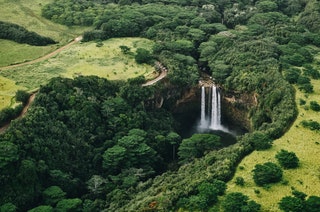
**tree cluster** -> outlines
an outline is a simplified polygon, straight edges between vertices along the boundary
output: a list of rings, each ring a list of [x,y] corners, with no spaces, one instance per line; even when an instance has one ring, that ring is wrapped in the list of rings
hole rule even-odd
[[[29,31],[23,27],[12,23],[0,21],[0,39],[6,39],[14,41],[20,43],[26,43],[32,45],[39,46],[43,46],[51,44],[55,44],[56,42],[50,38],[42,36],[34,32]]]
[[[146,110],[144,103],[152,93],[150,87],[142,87],[143,78],[131,79],[128,83],[118,82],[111,82],[105,79],[91,76],[92,77],[79,77],[75,79],[54,78],[46,85],[41,87],[32,106],[25,117],[13,122],[10,127],[5,133],[0,135],[0,156],[1,184],[0,205],[8,207],[12,204],[19,208],[26,210],[36,206],[51,207],[57,210],[62,208],[73,207],[81,210],[89,206],[99,210],[102,205],[98,204],[100,200],[110,202],[124,203],[128,191],[144,181],[163,172],[171,161],[176,158],[172,150],[180,141],[180,136],[174,132],[172,115],[163,110]],[[24,95],[18,95],[22,100]],[[162,140],[157,138],[163,136]]]
[[[318,196],[310,196],[306,199],[307,195],[304,193],[294,189],[293,188],[292,193],[293,196],[286,196],[282,198],[278,204],[279,204],[279,209],[280,209],[285,212],[297,212],[302,211],[311,212],[315,212],[319,210],[320,204],[320,197]]]

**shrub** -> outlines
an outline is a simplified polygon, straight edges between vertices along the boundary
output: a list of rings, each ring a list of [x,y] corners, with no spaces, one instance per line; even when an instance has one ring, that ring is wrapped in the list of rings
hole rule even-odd
[[[56,186],[53,186],[49,187],[43,191],[43,197],[45,204],[54,206],[57,203],[61,200],[65,198],[66,194],[60,187]]]
[[[256,131],[252,133],[249,138],[248,137],[250,143],[253,144],[254,148],[257,150],[264,150],[269,149],[272,145],[273,140],[265,133],[264,133],[260,131]]]
[[[320,105],[315,101],[310,101],[310,108],[314,111],[318,111],[316,112],[320,111]]]
[[[267,162],[263,164],[257,164],[253,170],[253,178],[255,183],[259,186],[263,186],[270,183],[275,183],[281,181],[283,173],[282,169],[276,164],[275,164],[271,162]]]
[[[310,120],[306,121],[308,120],[304,120],[300,122],[302,123],[301,124],[302,126],[311,130],[316,130],[314,131],[319,130],[320,130],[320,123],[319,123],[316,121]]]
[[[151,52],[147,50],[142,48],[138,48],[136,52],[135,59],[135,61],[139,64],[146,63],[150,63],[150,62],[153,58]]]
[[[306,103],[307,102],[303,99],[299,99],[299,104],[301,105],[305,105]]]
[[[245,182],[243,177],[236,177],[235,182],[235,184],[240,186],[244,186],[244,184]]]
[[[16,93],[15,97],[16,101],[24,103],[22,104],[25,105],[28,103],[28,102],[30,95],[28,92],[22,90],[18,90]]]
[[[318,212],[320,207],[320,197],[318,196],[310,196],[305,202],[306,207],[306,211],[311,212]]]
[[[299,160],[295,153],[293,152],[289,152],[285,150],[282,149],[282,150],[275,155],[277,156],[275,156],[281,166],[286,169],[289,169],[298,167],[299,161]]]
[[[290,196],[286,196],[281,199],[279,203],[279,208],[284,211],[287,212],[299,212],[304,211],[304,207],[303,200],[300,199],[295,197]]]
[[[257,203],[254,201],[248,201],[249,199],[249,197],[239,192],[233,192],[235,193],[230,193],[226,195],[224,200],[222,202],[222,206],[224,209],[224,211],[240,212],[245,211],[255,212],[260,210],[261,205]]]
[[[6,203],[0,206],[0,211],[3,212],[1,211],[6,212],[16,212],[17,208],[14,204],[10,203]]]
[[[291,84],[297,83],[299,77],[301,72],[299,69],[295,68],[291,68],[287,70],[284,73],[284,78]]]

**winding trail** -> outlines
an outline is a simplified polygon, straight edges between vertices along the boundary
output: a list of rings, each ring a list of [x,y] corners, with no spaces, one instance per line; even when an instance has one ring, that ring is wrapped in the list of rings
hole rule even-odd
[[[19,116],[14,119],[13,120],[21,118],[25,115],[32,102],[34,101],[36,93],[34,93],[30,95],[28,102],[24,107],[22,111]],[[4,133],[10,125],[11,121],[9,122],[5,125],[0,128],[0,134]]]
[[[141,85],[144,87],[147,86],[150,86],[156,83],[167,76],[167,71],[161,71],[160,75],[156,78],[147,82]]]
[[[30,61],[17,64],[1,67],[0,66],[0,70],[5,70],[13,68],[20,67],[26,65],[28,65],[43,61],[50,58],[54,56],[60,52],[66,49],[72,45],[82,40],[83,38],[83,36],[79,36],[69,43],[63,46],[48,54],[36,59]]]
[[[160,75],[154,79],[147,82],[141,85],[144,87],[147,86],[150,86],[156,83],[166,77],[168,72],[167,68],[163,66],[160,62],[157,62],[157,65],[158,67],[161,71]]]

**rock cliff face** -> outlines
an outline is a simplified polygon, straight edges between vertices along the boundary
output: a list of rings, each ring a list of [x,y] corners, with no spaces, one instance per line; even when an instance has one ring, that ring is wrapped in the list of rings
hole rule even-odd
[[[256,106],[257,104],[256,96],[253,94],[233,92],[227,92],[222,89],[221,97],[222,113],[223,120],[230,125],[240,128],[247,131],[251,131],[252,128],[249,115],[250,109]],[[173,108],[173,113],[178,114],[184,114],[192,119],[189,121],[193,121],[200,117],[201,88],[200,86],[196,86],[186,91],[185,91],[181,99],[177,100],[175,105]]]
[[[223,95],[222,102],[222,112],[227,122],[239,127],[245,130],[250,131],[252,130],[252,127],[249,115],[250,109],[256,107],[257,105],[257,99],[255,94],[242,93],[232,92],[223,92],[222,95]]]

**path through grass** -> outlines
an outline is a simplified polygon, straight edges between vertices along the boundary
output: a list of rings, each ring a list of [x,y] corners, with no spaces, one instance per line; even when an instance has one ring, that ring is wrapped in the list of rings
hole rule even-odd
[[[319,158],[320,154],[320,133],[318,133],[304,128],[299,124],[303,120],[307,120],[311,119],[320,122],[320,113],[310,110],[306,110],[311,100],[312,101],[316,101],[320,103],[320,81],[312,81],[315,92],[309,95],[306,95],[297,90],[296,99],[299,111],[299,115],[293,125],[285,135],[279,139],[275,140],[272,149],[265,151],[255,151],[244,159],[239,165],[233,179],[228,184],[228,192],[241,192],[262,205],[262,211],[280,211],[278,208],[278,202],[285,196],[291,195],[292,188],[310,195],[320,196],[320,162]],[[283,181],[277,184],[273,184],[268,188],[257,187],[252,178],[252,170],[257,163],[274,162],[276,163],[275,154],[282,149],[295,152],[300,161],[300,165],[297,169],[289,170],[284,170],[284,174]],[[235,183],[235,177],[243,177],[245,181],[245,187],[237,186]],[[300,99],[303,99],[307,101],[306,106],[299,105]]]

